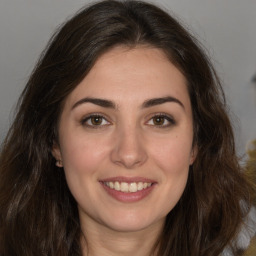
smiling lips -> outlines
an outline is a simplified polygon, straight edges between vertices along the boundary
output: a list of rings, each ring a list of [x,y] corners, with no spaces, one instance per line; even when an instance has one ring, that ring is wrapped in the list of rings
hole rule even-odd
[[[140,191],[149,187],[152,186],[152,183],[146,182],[133,182],[129,183],[125,182],[121,182],[115,181],[116,182],[109,181],[111,182],[104,182],[104,186],[105,185],[110,188],[114,190],[129,193],[134,193],[138,191]]]
[[[119,201],[124,202],[134,202],[139,201],[143,199],[151,193],[154,188],[156,184],[156,182],[148,179],[136,177],[136,178],[119,177],[115,177],[100,181],[100,182],[105,190],[110,196]]]

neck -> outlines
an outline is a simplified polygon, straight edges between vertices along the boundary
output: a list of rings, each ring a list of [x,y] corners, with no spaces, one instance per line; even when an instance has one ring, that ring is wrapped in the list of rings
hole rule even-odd
[[[157,255],[154,253],[157,241],[157,239],[162,231],[163,223],[157,223],[146,229],[137,231],[128,232],[124,232],[113,230],[98,223],[96,225],[89,222],[89,224],[87,221],[86,226],[82,225],[83,236],[81,241],[83,256],[121,256],[153,256]]]

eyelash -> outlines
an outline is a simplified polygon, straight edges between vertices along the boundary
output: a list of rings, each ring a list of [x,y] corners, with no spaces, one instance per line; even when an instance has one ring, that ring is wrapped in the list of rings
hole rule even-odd
[[[91,114],[83,118],[80,123],[84,126],[86,126],[93,129],[99,129],[112,124],[108,120],[108,119],[101,114],[97,114],[97,113],[95,114]],[[155,114],[145,123],[150,126],[154,126],[156,128],[167,128],[172,126],[176,124],[176,121],[170,116],[166,114],[162,113],[159,113]],[[155,118],[165,119],[161,121],[167,122],[166,121],[169,123],[165,124],[160,124],[158,125],[154,123],[152,124],[150,124],[150,122],[154,122],[154,118],[157,119]],[[106,124],[103,124],[101,123],[97,125],[98,124],[93,124],[92,121],[93,118],[98,118],[102,120],[104,122],[106,122]],[[87,123],[90,121],[90,124]]]

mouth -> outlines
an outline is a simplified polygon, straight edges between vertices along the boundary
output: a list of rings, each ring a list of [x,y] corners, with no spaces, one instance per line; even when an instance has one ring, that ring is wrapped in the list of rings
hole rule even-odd
[[[126,182],[112,181],[103,182],[103,184],[109,188],[114,190],[119,191],[126,193],[136,193],[136,192],[144,190],[152,186],[153,183],[149,182],[129,182],[131,183]]]
[[[100,181],[100,182],[104,189],[107,193],[108,194],[115,199],[122,202],[134,202],[139,201],[150,195],[156,186],[154,186],[158,183],[154,181],[146,178],[138,177],[113,177],[115,178],[110,178],[103,180]]]

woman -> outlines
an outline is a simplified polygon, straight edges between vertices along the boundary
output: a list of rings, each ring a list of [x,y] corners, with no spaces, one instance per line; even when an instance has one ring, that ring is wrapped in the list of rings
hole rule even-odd
[[[177,21],[155,6],[143,2],[110,0],[100,2],[80,11],[57,32],[42,55],[21,96],[16,117],[2,148],[0,163],[1,255],[168,255],[211,255],[230,254],[237,255],[241,248],[237,248],[236,241],[243,222],[251,207],[250,197],[254,190],[240,169],[236,156],[232,128],[225,109],[225,100],[219,80],[211,64],[196,41]]]

